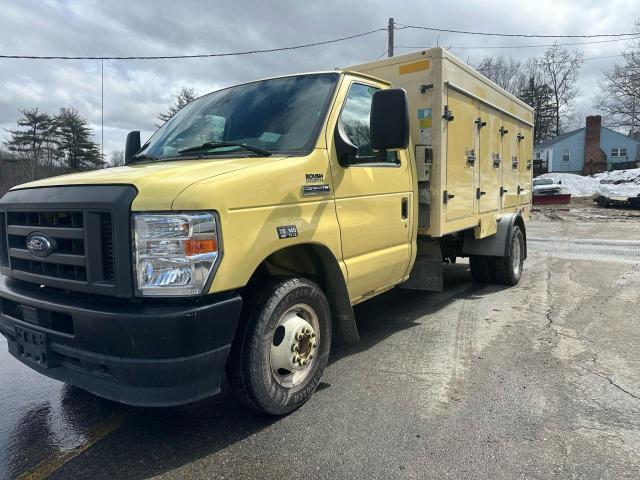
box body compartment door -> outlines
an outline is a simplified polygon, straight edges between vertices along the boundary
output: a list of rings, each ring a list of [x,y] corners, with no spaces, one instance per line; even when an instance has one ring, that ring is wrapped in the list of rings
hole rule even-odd
[[[502,158],[503,186],[503,193],[502,200],[504,208],[513,207],[518,204],[519,160],[519,152],[517,136],[518,131],[518,127],[515,121],[503,113],[502,118],[502,126],[498,133],[502,136],[502,148],[503,154]]]
[[[475,100],[448,87],[447,100],[449,109],[455,118],[447,122],[446,129],[446,190],[444,196],[446,204],[446,217],[448,221],[469,217],[475,214],[476,178],[476,171],[478,167],[478,139],[476,123],[478,115],[478,106]]]
[[[481,105],[478,128],[480,133],[480,153],[479,157],[480,181],[480,185],[476,195],[479,199],[479,209],[480,213],[484,213],[498,210],[500,206],[501,169],[502,165],[501,150],[501,139],[499,131],[501,118],[500,113],[496,110],[488,106]]]
[[[520,122],[518,126],[519,144],[519,189],[520,193],[519,198],[519,205],[525,205],[531,203],[533,162],[532,157],[532,133],[531,128]]]

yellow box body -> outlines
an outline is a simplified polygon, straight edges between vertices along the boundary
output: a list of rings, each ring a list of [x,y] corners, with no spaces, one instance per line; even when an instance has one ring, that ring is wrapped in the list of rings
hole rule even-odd
[[[501,215],[518,211],[528,215],[531,206],[533,109],[504,90],[443,49],[438,47],[350,67],[349,69],[382,78],[407,91],[409,101],[411,136],[415,150],[419,188],[427,190],[428,195],[421,195],[420,208],[427,211],[427,217],[420,216],[419,234],[437,237],[474,227],[477,239],[494,234],[495,228],[487,226],[491,218],[495,221]],[[452,120],[444,119],[445,109],[453,116]]]

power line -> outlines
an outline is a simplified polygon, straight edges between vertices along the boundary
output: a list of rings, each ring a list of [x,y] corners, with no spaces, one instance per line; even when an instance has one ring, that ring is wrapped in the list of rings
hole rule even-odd
[[[611,58],[624,57],[624,54],[616,54],[614,55],[601,56],[593,57],[584,57],[579,60],[581,61],[585,61],[605,59]],[[434,47],[414,46],[396,46],[395,48],[424,50]],[[451,47],[441,47],[448,51],[466,47],[449,46]],[[540,63],[549,64],[544,59],[534,59],[536,63]],[[575,60],[569,60],[562,62],[550,62],[554,64],[570,63]],[[549,46],[555,46],[556,44],[548,45]],[[562,44],[557,44],[559,46],[562,46]],[[493,48],[493,47],[485,47],[488,48]],[[483,46],[478,48],[484,48]],[[494,47],[497,48],[501,47]]]
[[[389,34],[388,28],[385,33],[385,37],[384,42],[385,48],[377,58],[376,56],[376,60],[378,60],[382,58],[383,56],[388,54],[388,32]]]
[[[535,38],[587,38],[610,37],[616,37],[637,36],[638,32],[632,33],[600,34],[568,35],[553,35],[531,34],[518,34],[496,33],[469,31],[447,29],[431,27],[419,26],[396,23],[398,25],[397,29],[416,29],[432,31],[472,35],[487,36],[512,37]]]
[[[566,46],[585,45],[607,43],[625,41],[640,39],[640,36],[632,38],[619,38],[607,40],[563,43],[546,44],[526,45],[511,45],[489,46],[452,46],[448,48],[455,49],[508,49],[531,48],[549,47],[558,46]],[[396,48],[403,49],[422,49],[429,48],[431,47],[417,46],[396,46]]]
[[[217,57],[237,56],[254,54],[275,52],[299,49],[304,48],[335,43],[366,36],[382,31],[387,31],[387,28],[379,28],[371,31],[343,37],[335,39],[293,46],[281,47],[268,49],[252,50],[235,52],[206,54],[184,55],[148,56],[47,56],[25,55],[0,55],[0,59],[22,59],[45,60],[149,60],[172,59],[206,58]]]

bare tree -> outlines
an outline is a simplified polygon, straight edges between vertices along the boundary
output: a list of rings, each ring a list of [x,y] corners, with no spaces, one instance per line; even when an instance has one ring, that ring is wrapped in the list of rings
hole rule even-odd
[[[497,57],[484,57],[479,64],[475,67],[479,72],[510,93],[514,95],[519,96],[525,86],[527,81],[526,70],[526,66],[512,57],[505,57],[501,55]]]
[[[367,123],[360,121],[353,121],[345,124],[345,129],[348,136],[351,141],[358,149],[358,156],[369,156],[373,155],[373,151],[371,143],[370,128]]]
[[[555,129],[555,110],[552,90],[548,83],[548,76],[539,59],[530,57],[526,62],[521,62],[511,57],[507,58],[501,56],[497,57],[485,57],[476,67],[478,71],[497,84],[529,105],[534,109],[534,144],[553,138]]]
[[[605,72],[603,78],[599,83],[601,93],[595,97],[594,107],[603,113],[605,125],[615,128],[628,128],[630,137],[640,133],[640,40],[635,40],[627,45],[623,52],[623,63],[615,65],[612,69]],[[635,25],[634,31],[640,35],[640,20]]]
[[[578,92],[576,85],[578,74],[582,61],[582,53],[578,51],[570,52],[558,45],[554,45],[546,50],[539,62],[544,70],[547,82],[552,91],[554,108],[555,126],[554,132],[556,136],[562,133],[570,122],[574,117],[572,108],[576,96]]]
[[[159,124],[154,125],[159,128],[163,124],[175,115],[178,111],[198,97],[197,92],[192,88],[183,87],[175,93],[174,103],[172,104],[166,112],[157,114],[157,118],[162,122]]]
[[[111,166],[116,167],[124,165],[124,152],[121,150],[116,150],[111,153]]]

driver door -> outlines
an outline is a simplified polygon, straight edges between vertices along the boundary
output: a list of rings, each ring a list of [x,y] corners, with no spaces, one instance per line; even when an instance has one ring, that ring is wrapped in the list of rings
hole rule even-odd
[[[348,288],[351,299],[356,301],[401,281],[406,274],[412,251],[411,237],[413,217],[412,213],[413,203],[412,174],[406,151],[390,152],[374,152],[371,147],[369,126],[372,96],[379,87],[360,80],[352,80],[347,86],[346,97],[338,116],[329,132],[329,140],[337,216],[341,234],[343,258],[348,272]],[[357,158],[360,164],[344,166],[338,163],[333,136],[333,132],[338,122],[342,123],[349,139],[358,149]]]

